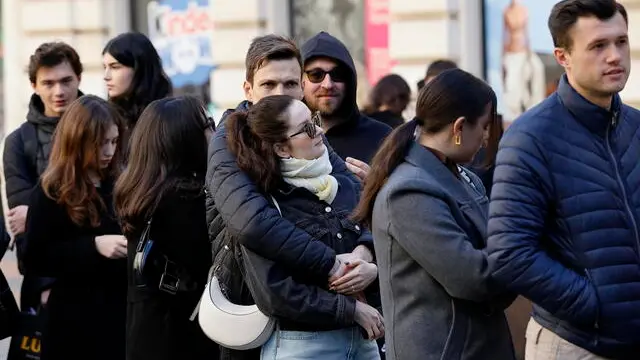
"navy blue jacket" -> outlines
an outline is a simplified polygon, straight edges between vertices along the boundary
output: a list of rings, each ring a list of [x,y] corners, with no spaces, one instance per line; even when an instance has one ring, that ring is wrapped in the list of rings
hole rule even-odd
[[[611,110],[606,110],[586,100],[571,87],[565,75],[560,82],[557,92],[523,115],[508,129],[501,142],[496,165],[488,225],[490,261],[493,276],[512,290],[524,295],[534,303],[534,318],[545,327],[567,340],[598,355],[614,358],[636,358],[640,352],[640,242],[638,225],[640,214],[640,112],[623,104],[617,95],[613,98]]]

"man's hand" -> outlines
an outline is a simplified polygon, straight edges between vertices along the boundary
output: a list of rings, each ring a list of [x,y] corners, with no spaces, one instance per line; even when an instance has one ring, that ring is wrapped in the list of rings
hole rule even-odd
[[[9,230],[10,230],[12,235],[17,235],[21,234],[25,232],[26,223],[26,219],[28,211],[28,206],[24,205],[21,205],[9,210],[8,215]]]
[[[365,180],[370,170],[369,165],[362,161],[349,157],[345,161],[347,167],[351,172],[355,174],[358,179],[362,182]]]

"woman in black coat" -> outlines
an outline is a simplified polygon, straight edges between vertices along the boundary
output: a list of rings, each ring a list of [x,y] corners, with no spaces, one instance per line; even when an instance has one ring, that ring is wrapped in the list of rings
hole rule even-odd
[[[116,209],[128,240],[128,261],[129,281],[127,324],[127,359],[180,360],[217,359],[218,346],[204,335],[197,321],[190,321],[190,317],[196,307],[205,287],[211,262],[211,254],[206,221],[204,182],[206,170],[208,140],[212,134],[213,122],[207,116],[201,103],[191,96],[153,101],[144,111],[132,133],[131,143],[137,145],[131,149],[128,166],[116,185],[115,194]],[[139,261],[138,245],[142,240],[144,244],[153,242],[144,262]],[[148,236],[142,236],[147,229]]]
[[[55,136],[49,165],[31,196],[26,228],[25,268],[36,276],[56,277],[47,304],[48,319],[42,341],[41,360],[58,359],[123,359],[125,344],[126,284],[126,241],[115,218],[112,205],[112,186],[120,166],[118,149],[121,121],[115,109],[105,101],[95,96],[83,96],[72,103],[61,119]]]

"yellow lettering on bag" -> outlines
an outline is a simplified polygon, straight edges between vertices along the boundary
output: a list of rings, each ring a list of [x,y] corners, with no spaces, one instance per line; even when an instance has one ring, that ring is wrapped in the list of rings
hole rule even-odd
[[[22,350],[26,350],[35,353],[40,353],[41,349],[41,343],[39,339],[37,338],[31,338],[28,336],[23,336],[20,347]]]

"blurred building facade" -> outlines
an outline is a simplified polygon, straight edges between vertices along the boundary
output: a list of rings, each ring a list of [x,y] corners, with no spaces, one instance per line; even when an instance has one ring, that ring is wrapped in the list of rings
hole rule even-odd
[[[303,41],[313,32],[323,29],[335,34],[348,44],[357,62],[361,62],[359,95],[361,100],[378,73],[367,66],[373,61],[385,59],[380,70],[398,73],[414,86],[423,77],[428,64],[439,58],[453,59],[464,69],[485,78],[483,38],[483,2],[478,0],[336,0],[316,1],[294,0],[210,0],[209,15],[213,25],[211,33],[211,55],[214,66],[205,92],[217,114],[227,108],[233,107],[244,98],[241,84],[244,79],[244,57],[251,39],[260,35],[273,32],[291,36],[298,41]],[[24,121],[31,89],[25,70],[29,56],[39,44],[47,41],[60,40],[67,42],[77,49],[85,68],[80,88],[85,92],[105,96],[102,76],[101,52],[104,45],[110,38],[122,32],[134,30],[149,33],[148,11],[150,0],[2,0],[2,42],[4,50],[3,82],[4,98],[2,102],[5,134],[14,129]],[[640,60],[640,37],[640,0],[623,0],[630,13],[630,23],[633,67],[638,69]],[[633,74],[623,95],[626,101],[640,107],[640,79]],[[387,37],[379,49],[373,34],[381,29]],[[535,24],[536,29],[546,31],[546,24]],[[186,3],[191,0],[171,0]]]

